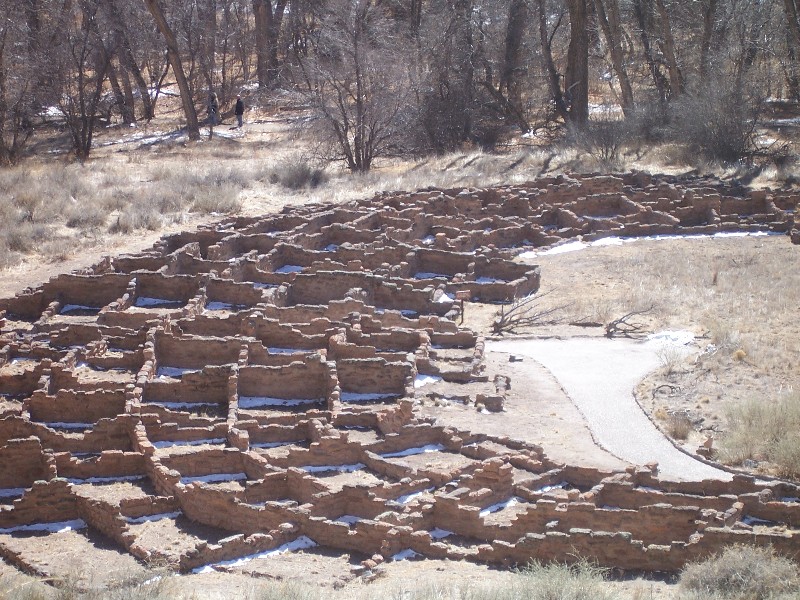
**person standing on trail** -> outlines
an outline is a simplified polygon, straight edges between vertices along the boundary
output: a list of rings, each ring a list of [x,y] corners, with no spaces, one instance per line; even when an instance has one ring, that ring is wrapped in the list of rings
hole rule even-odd
[[[243,125],[244,103],[240,95],[237,95],[237,98],[235,108],[235,113],[237,120],[238,126],[240,129]]]
[[[209,96],[208,105],[208,113],[210,124],[213,126],[218,124],[219,110],[219,101],[216,92],[211,92]]]

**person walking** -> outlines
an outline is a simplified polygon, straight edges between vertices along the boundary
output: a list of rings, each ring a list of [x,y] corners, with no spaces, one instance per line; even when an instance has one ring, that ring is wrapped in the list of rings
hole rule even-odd
[[[217,125],[219,121],[219,102],[217,94],[215,92],[211,92],[209,96],[208,107],[208,111],[209,121],[212,126]]]
[[[235,108],[235,113],[238,125],[238,128],[241,128],[243,125],[244,103],[240,95],[237,95],[237,98]]]

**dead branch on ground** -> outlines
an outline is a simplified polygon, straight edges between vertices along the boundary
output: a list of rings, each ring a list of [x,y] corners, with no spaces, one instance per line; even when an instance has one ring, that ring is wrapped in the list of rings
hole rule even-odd
[[[631,321],[632,318],[649,313],[654,309],[654,304],[646,309],[631,311],[620,317],[608,323],[605,328],[605,337],[612,338],[616,336],[633,337],[642,333],[645,324]]]
[[[540,300],[549,294],[549,292],[538,296],[528,296],[524,298],[515,299],[510,307],[501,306],[500,311],[492,324],[492,333],[498,335],[502,335],[506,333],[513,334],[520,328],[541,325],[559,324],[562,320],[560,313],[570,305],[566,304],[548,308],[542,307]]]

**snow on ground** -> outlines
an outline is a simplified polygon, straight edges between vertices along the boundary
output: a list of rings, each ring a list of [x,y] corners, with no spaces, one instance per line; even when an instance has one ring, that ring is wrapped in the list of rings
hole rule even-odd
[[[414,382],[414,388],[420,388],[428,384],[434,383],[442,381],[442,377],[438,376],[428,375],[417,375]]]
[[[193,569],[192,573],[197,574],[210,573],[221,568],[226,569],[241,566],[253,560],[274,557],[285,553],[312,548],[317,546],[318,544],[306,536],[301,536],[296,539],[271,550],[234,559],[211,564]]]
[[[76,530],[85,529],[88,525],[81,519],[67,521],[46,523],[37,523],[17,526],[9,528],[0,528],[0,534],[6,534],[20,532],[37,532],[60,533]]]
[[[433,452],[439,452],[445,449],[442,444],[430,444],[420,447],[409,448],[404,450],[380,455],[383,458],[395,458],[415,455]]]
[[[714,239],[736,237],[758,237],[772,235],[784,235],[771,232],[718,232],[714,234],[680,235],[664,235],[633,237],[622,237],[612,236],[598,239],[591,242],[585,242],[581,240],[576,240],[558,244],[545,250],[535,250],[521,253],[517,256],[523,259],[541,256],[555,255],[582,250],[592,247],[615,246],[640,241],[647,241],[709,239]]]

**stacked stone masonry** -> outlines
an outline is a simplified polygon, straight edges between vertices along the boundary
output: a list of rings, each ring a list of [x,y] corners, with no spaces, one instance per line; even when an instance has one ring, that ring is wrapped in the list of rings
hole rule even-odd
[[[262,218],[233,218],[199,230],[166,237],[146,252],[107,259],[84,272],[59,276],[0,304],[0,555],[27,571],[36,569],[6,542],[21,531],[47,523],[77,522],[143,561],[159,561],[182,571],[275,549],[304,536],[325,548],[375,561],[406,554],[516,566],[534,559],[566,561],[582,556],[619,569],[673,571],[732,542],[770,546],[790,556],[800,553],[800,488],[736,475],[732,481],[668,482],[641,468],[615,473],[552,462],[534,441],[474,434],[418,417],[413,404],[429,381],[446,381],[462,390],[450,398],[500,409],[509,380],[484,373],[482,338],[458,325],[463,299],[500,304],[538,291],[539,269],[513,260],[518,253],[575,238],[756,231],[790,234],[800,244],[794,218],[798,195],[782,192],[743,192],[702,180],[689,182],[634,173],[626,176],[561,176],[510,187],[389,193],[343,205],[307,205]]]

